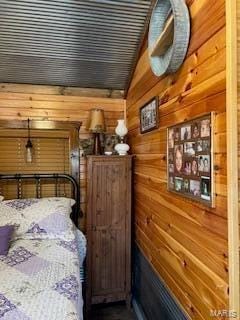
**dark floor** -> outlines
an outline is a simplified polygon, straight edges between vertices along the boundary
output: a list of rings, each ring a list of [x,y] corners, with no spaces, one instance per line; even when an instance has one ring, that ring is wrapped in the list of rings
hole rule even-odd
[[[134,315],[133,311],[128,311],[125,305],[117,304],[115,305],[111,304],[113,305],[105,306],[98,306],[93,309],[91,315],[90,320],[136,320],[136,318]]]

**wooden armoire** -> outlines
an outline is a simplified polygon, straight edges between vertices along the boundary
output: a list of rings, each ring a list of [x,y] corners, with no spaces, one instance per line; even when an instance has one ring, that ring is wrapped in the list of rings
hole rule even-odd
[[[130,305],[131,293],[131,214],[132,156],[88,156],[87,161],[87,192],[88,196],[87,207],[87,281],[86,285],[87,295],[87,310],[92,304],[105,303],[126,300],[127,304]]]

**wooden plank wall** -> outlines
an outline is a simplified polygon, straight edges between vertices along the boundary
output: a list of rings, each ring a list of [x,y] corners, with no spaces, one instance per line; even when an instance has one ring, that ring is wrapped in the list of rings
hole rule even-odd
[[[134,178],[135,200],[134,208],[135,214],[135,226],[136,240],[145,255],[191,319],[207,320],[212,318],[210,314],[211,310],[228,309],[228,250],[227,217],[226,120],[226,79],[225,0],[212,1],[206,0],[188,0],[192,24],[191,39],[187,57],[181,69],[175,74],[159,78],[155,77],[150,69],[146,42],[143,47],[127,96],[127,117],[129,132],[129,141],[132,153],[136,154]],[[215,165],[219,168],[214,172],[216,185],[216,208],[210,209],[200,204],[171,193],[167,191],[167,176],[166,161],[167,139],[167,127],[212,111],[216,111],[216,120],[214,136],[215,150]],[[139,108],[155,96],[159,96],[160,102],[159,112],[160,122],[160,129],[141,135],[139,129]]]
[[[89,114],[89,110],[95,107],[100,107],[104,109],[107,128],[107,132],[113,132],[117,123],[117,119],[124,118],[124,110],[125,102],[121,97],[121,93],[116,91],[90,89],[72,88],[17,84],[0,84],[0,119],[24,120],[28,118],[38,120],[82,121],[83,123],[80,132],[80,140],[90,136],[85,127]],[[80,173],[81,195],[81,205],[84,215],[86,211],[86,161],[83,156],[80,160]],[[85,225],[84,218],[81,221],[81,228],[84,229]]]
[[[27,137],[28,135],[27,130],[5,129],[0,129],[0,172],[12,174],[19,173],[26,174],[34,172],[35,173],[70,173],[69,152],[69,133],[66,131],[54,131],[32,130],[31,135],[31,140],[33,144],[33,163],[26,163],[25,156]],[[4,197],[6,199],[13,199],[17,197],[17,188],[16,181],[0,182],[0,192]],[[22,188],[21,192],[23,198],[36,197],[36,190],[35,181],[22,181]],[[50,196],[55,196],[55,181],[41,181],[41,193],[43,197]],[[58,190],[60,196],[71,196],[70,186],[65,180],[63,183],[59,183]]]

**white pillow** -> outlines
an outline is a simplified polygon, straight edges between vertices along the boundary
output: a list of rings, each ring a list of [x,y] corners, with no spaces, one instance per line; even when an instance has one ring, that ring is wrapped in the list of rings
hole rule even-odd
[[[14,239],[23,238],[31,239],[42,238],[52,239],[59,238],[69,240],[74,239],[74,233],[76,228],[70,218],[70,215],[72,210],[72,206],[76,202],[72,199],[66,198],[59,198],[51,197],[53,198],[29,199],[20,199],[8,200],[0,202],[0,225],[13,224],[15,225],[15,230],[13,236]]]

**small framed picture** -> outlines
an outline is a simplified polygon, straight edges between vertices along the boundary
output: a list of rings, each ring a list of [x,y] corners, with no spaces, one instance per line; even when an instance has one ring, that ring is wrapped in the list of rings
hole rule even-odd
[[[174,178],[175,177],[171,176],[169,178],[169,187],[170,189],[174,189]]]
[[[180,139],[180,128],[175,128],[174,133],[174,138],[175,142],[178,142]]]
[[[214,147],[213,143],[214,131],[214,124],[215,114],[212,112],[190,120],[169,127],[167,131],[167,160],[168,190],[188,198],[199,202],[209,207],[214,207],[215,205],[214,162]]]
[[[158,108],[159,102],[158,97],[155,97],[147,103],[142,107],[140,109],[140,131],[142,134],[153,130],[159,127],[159,117]],[[174,138],[174,132],[173,134],[173,140]]]
[[[186,162],[185,160],[184,167],[184,171],[185,175],[191,175],[191,168],[192,164],[191,166],[191,161],[187,160]]]
[[[208,202],[211,198],[211,184],[210,177],[208,177],[202,176],[201,179],[201,198],[205,200],[208,200]]]
[[[198,122],[194,122],[192,126],[192,138],[194,138],[194,139],[199,137],[200,135],[199,124]]]
[[[196,143],[194,142],[185,142],[184,145],[184,153],[190,156],[195,155],[195,147]]]
[[[191,126],[189,125],[190,126],[185,126],[181,128],[181,140],[186,140],[191,139]]]
[[[193,158],[191,166],[191,174],[195,176],[198,174],[198,163],[197,159]]]
[[[170,152],[169,155],[169,161],[171,164],[174,160],[173,152]]]
[[[174,164],[169,164],[169,173],[174,173]]]
[[[201,121],[201,137],[209,137],[210,135],[210,119],[205,119]]]
[[[189,192],[189,180],[188,179],[184,179],[183,186],[183,191],[187,193]]]
[[[177,173],[181,173],[181,172],[183,168],[183,145],[176,145],[174,151],[175,167],[175,169]]]
[[[199,156],[198,157],[198,169],[200,172],[204,172],[209,173],[210,171],[210,156],[208,155],[201,155]]]
[[[198,140],[197,143],[197,152],[202,152],[203,150],[203,141],[202,140]]]
[[[203,140],[202,143],[202,151],[207,152],[211,151],[210,150],[210,140],[209,139],[207,140]]]
[[[200,195],[200,181],[196,180],[190,180],[190,192],[193,196],[197,197],[195,196],[199,197]]]
[[[175,177],[175,189],[177,192],[181,192],[183,187],[183,178]]]
[[[174,130],[172,129],[171,128],[168,132],[168,145],[169,149],[174,148]]]

